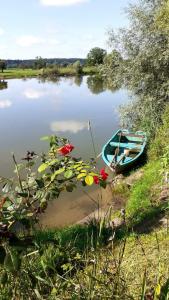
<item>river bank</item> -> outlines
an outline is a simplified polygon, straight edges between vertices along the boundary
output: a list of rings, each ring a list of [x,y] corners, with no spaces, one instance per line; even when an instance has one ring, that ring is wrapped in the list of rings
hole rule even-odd
[[[47,77],[52,75],[54,76],[74,76],[79,75],[83,76],[84,75],[92,75],[97,73],[97,68],[95,67],[83,67],[82,70],[81,74],[77,74],[75,69],[72,67],[57,67],[57,74],[54,70],[53,74],[52,74],[52,70],[55,68],[37,69],[7,69],[0,73],[0,80],[11,79],[30,78],[32,78],[40,76]]]

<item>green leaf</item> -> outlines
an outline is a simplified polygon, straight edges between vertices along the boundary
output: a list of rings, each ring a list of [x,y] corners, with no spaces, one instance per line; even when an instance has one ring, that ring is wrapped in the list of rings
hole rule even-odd
[[[53,181],[57,175],[58,175],[64,172],[65,170],[65,168],[62,168],[54,172],[54,174],[52,174],[51,179],[51,181]]]
[[[3,193],[7,193],[11,190],[12,184],[10,183],[6,183],[2,190]]]
[[[44,183],[43,179],[37,179],[35,180],[38,186],[38,188],[43,188],[44,187]]]
[[[87,185],[91,186],[92,185],[94,181],[93,176],[92,176],[89,175],[85,177],[85,181]]]
[[[77,167],[77,171],[79,171],[83,169],[83,166],[79,166],[81,167]]]
[[[26,166],[28,168],[32,167],[36,164],[35,163],[34,161],[31,161],[27,163]]]
[[[16,252],[11,252],[7,254],[4,261],[4,265],[6,269],[10,272],[13,272],[19,270],[21,265],[21,260],[19,254]]]
[[[51,166],[59,162],[59,160],[57,159],[56,159],[52,160],[52,161],[48,163],[48,166]]]
[[[26,192],[20,192],[22,193],[18,193],[18,196],[25,198],[28,197],[28,193]]]
[[[94,176],[98,176],[98,174],[93,172],[90,172],[89,175]]]
[[[50,136],[44,136],[40,138],[41,141],[45,141],[50,140]]]
[[[100,181],[100,186],[105,189],[107,185],[106,181],[102,181],[104,180]]]
[[[29,212],[25,215],[28,217],[33,217],[34,215],[34,213],[33,212]]]
[[[48,167],[48,164],[44,163],[43,164],[42,163],[38,169],[39,174],[40,173],[45,171]]]
[[[73,173],[73,171],[72,170],[68,170],[64,173],[64,177],[68,179],[72,177]]]
[[[8,275],[6,271],[3,271],[0,279],[0,284],[4,285],[3,286],[7,283],[8,277]]]
[[[77,179],[80,179],[86,176],[86,173],[80,173],[77,177]]]

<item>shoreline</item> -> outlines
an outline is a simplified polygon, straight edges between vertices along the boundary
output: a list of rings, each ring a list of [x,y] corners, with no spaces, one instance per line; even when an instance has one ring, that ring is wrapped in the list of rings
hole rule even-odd
[[[84,67],[84,68],[81,74],[77,74],[75,70],[73,68],[63,67],[65,68],[58,68],[58,74],[52,76],[51,74],[51,77],[49,72],[49,76],[42,73],[45,71],[51,70],[53,69],[37,69],[39,70],[33,69],[24,69],[26,70],[18,69],[8,69],[3,72],[0,73],[0,82],[3,81],[4,81],[7,79],[18,79],[35,78],[39,77],[39,76],[46,79],[50,79],[54,78],[55,79],[61,77],[78,76],[82,76],[93,75],[97,74],[97,70],[96,67]]]

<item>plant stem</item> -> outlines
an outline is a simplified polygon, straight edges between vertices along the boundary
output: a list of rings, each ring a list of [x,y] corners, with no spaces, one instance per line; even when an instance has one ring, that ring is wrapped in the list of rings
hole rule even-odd
[[[19,173],[18,166],[16,161],[15,156],[16,155],[12,154],[12,157],[15,165],[17,177],[18,177],[19,184],[22,191],[23,191],[22,181]]]

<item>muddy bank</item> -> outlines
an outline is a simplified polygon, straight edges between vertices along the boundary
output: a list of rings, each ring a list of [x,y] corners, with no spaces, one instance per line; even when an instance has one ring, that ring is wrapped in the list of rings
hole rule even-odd
[[[50,203],[45,213],[40,220],[40,224],[44,227],[50,228],[55,227],[62,227],[76,223],[85,218],[89,216],[91,213],[96,211],[101,208],[105,209],[112,205],[112,192],[111,185],[107,185],[105,190],[99,188],[91,191],[81,190],[76,191],[69,195],[67,199],[61,197],[61,198]]]
[[[116,178],[110,171],[106,170],[109,174],[109,180],[111,182],[107,185],[106,189],[99,188],[95,186],[91,188],[81,190],[79,189],[73,192],[74,193],[67,194],[67,198],[62,197],[50,203],[44,215],[41,217],[40,222],[41,226],[47,228],[62,227],[73,224],[78,223],[85,223],[89,219],[94,217],[98,217],[104,216],[110,207],[112,207],[112,210],[115,211],[119,210],[125,206],[125,200],[122,195],[116,194],[113,191],[113,185],[117,183]],[[120,179],[118,174],[117,178],[120,182],[124,180],[123,175]]]

